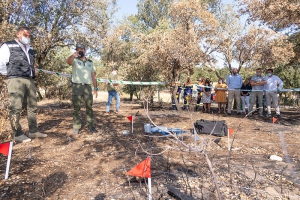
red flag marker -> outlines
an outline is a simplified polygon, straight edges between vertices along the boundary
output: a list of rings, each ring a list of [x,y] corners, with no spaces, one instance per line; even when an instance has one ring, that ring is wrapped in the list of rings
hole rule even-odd
[[[273,117],[273,122],[274,124],[277,120],[277,118]]]
[[[144,177],[149,178],[151,178],[151,167],[150,165],[151,157],[146,158],[144,161],[143,161],[137,165],[125,174],[129,175],[141,177],[146,178]]]
[[[7,143],[0,144],[0,153],[5,155],[8,156],[9,155],[10,143],[11,142],[5,142]]]
[[[8,156],[7,160],[7,164],[5,174],[5,179],[9,178],[8,177],[10,165],[11,157],[12,152],[13,142],[8,142],[0,144],[0,153],[5,155]]]
[[[133,120],[133,116],[127,116],[127,119],[132,122]]]

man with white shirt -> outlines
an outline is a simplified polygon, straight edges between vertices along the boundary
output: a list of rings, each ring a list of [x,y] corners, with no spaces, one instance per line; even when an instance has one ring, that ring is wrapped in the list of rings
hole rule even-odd
[[[266,92],[266,97],[267,113],[266,117],[270,117],[271,115],[271,103],[272,101],[275,109],[276,115],[277,118],[280,118],[280,112],[278,100],[277,92],[283,89],[283,82],[278,76],[274,75],[273,74],[273,69],[268,69],[267,72],[266,83],[264,88]]]
[[[9,117],[11,125],[13,132],[14,140],[17,142],[28,142],[32,140],[29,138],[43,137],[47,137],[47,134],[39,133],[37,126],[36,113],[37,107],[36,88],[34,82],[35,73],[34,66],[34,52],[30,45],[30,37],[31,33],[29,27],[19,27],[16,33],[17,39],[3,43],[0,49],[0,74],[3,76],[7,76],[7,85],[9,96],[10,105],[9,110]],[[22,105],[24,98],[27,103],[27,117],[28,121],[29,131],[28,137],[23,134],[22,128],[19,122],[20,114],[22,110]]]

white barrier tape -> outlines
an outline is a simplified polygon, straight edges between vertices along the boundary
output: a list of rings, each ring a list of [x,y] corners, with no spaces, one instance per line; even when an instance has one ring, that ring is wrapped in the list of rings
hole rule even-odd
[[[111,80],[107,79],[97,78],[98,83],[99,82],[116,84],[131,85],[166,85],[171,83],[165,82],[149,82],[133,81]],[[233,89],[215,88],[214,87],[201,85],[193,84],[194,86],[208,88],[212,88],[216,90],[222,90],[226,91],[231,90],[250,91],[254,91],[273,92],[299,92],[300,90],[300,88],[283,89],[275,91],[261,90],[249,90]],[[46,70],[35,68],[37,71],[49,74],[61,76],[71,78],[71,74],[68,74],[62,73]],[[191,85],[190,87],[192,87]]]
[[[150,82],[132,81],[127,81],[111,80],[107,79],[97,78],[97,81],[100,82],[116,84],[133,85],[164,85],[169,84],[166,82]],[[45,70],[40,69],[36,68],[37,71],[49,74],[55,75],[62,76],[66,77],[71,78],[71,75],[69,74],[67,74],[56,72]]]

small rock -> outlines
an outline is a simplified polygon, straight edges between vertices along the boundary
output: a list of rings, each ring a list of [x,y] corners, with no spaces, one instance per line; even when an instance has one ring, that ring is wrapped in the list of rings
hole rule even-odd
[[[282,158],[276,155],[271,155],[270,158],[270,160],[281,161],[282,161]]]

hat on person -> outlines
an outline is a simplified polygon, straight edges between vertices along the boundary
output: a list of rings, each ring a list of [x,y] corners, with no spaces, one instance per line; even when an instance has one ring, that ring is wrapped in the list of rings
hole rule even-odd
[[[86,49],[84,45],[81,44],[77,44],[76,46],[76,50],[79,48]]]

